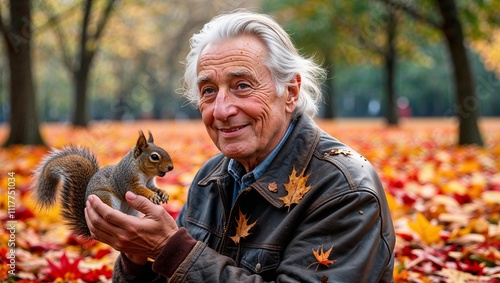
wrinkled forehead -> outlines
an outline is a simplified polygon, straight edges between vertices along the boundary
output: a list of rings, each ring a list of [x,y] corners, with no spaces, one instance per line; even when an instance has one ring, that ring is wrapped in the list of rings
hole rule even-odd
[[[227,76],[231,76],[235,77],[248,75],[255,72],[254,70],[265,67],[265,63],[267,51],[264,44],[257,38],[253,36],[245,35],[214,42],[207,44],[200,54],[197,66],[198,81],[203,80],[209,75],[210,71],[216,70],[225,72]]]
[[[247,55],[251,56],[262,57],[267,54],[267,50],[266,46],[262,40],[255,35],[247,34],[243,34],[237,36],[218,40],[207,43],[201,51],[198,60],[198,64],[202,58],[208,55],[212,56],[216,55],[221,56],[228,56]]]

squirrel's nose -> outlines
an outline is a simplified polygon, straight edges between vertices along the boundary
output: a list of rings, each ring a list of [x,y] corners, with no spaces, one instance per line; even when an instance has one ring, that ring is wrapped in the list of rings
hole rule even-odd
[[[174,166],[171,164],[169,165],[168,166],[168,171],[169,171],[173,170]]]

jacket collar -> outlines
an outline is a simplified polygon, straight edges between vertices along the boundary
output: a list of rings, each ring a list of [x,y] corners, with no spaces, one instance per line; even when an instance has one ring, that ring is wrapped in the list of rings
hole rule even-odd
[[[283,185],[288,182],[294,168],[299,175],[305,169],[313,155],[315,149],[320,137],[320,129],[311,118],[305,115],[300,115],[295,126],[295,127],[280,151],[269,166],[267,170],[255,183],[250,186],[260,193],[269,203],[278,208],[284,206],[283,201],[278,198],[287,194]],[[211,172],[204,178],[199,181],[198,185],[205,186],[211,182],[230,177],[227,171],[228,165],[230,158],[224,157]],[[276,184],[278,191],[273,191],[274,184]]]

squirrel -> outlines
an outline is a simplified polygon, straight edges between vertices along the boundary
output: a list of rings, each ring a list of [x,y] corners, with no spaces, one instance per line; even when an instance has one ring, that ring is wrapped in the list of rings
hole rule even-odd
[[[147,198],[155,204],[167,203],[168,199],[168,194],[156,186],[155,176],[163,177],[169,171],[173,170],[173,163],[168,153],[162,148],[154,144],[153,135],[149,131],[149,140],[145,138],[144,133],[140,131],[137,143],[119,163],[106,166],[100,169],[96,158],[92,152],[85,148],[73,146],[66,147],[61,150],[53,149],[42,161],[34,172],[35,181],[32,188],[36,202],[43,208],[52,206],[56,201],[59,183],[62,182],[60,197],[62,204],[61,214],[73,232],[85,239],[90,239],[91,235],[86,223],[84,209],[85,211],[87,197],[92,194],[97,195],[106,205],[130,215],[139,216],[139,212],[129,206],[124,195],[129,191]]]

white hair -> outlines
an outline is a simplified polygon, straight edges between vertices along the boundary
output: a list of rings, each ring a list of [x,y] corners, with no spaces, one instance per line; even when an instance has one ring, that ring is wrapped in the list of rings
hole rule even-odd
[[[280,25],[270,16],[242,10],[220,15],[214,18],[190,39],[190,51],[186,58],[186,67],[184,77],[184,95],[191,103],[197,107],[200,101],[200,96],[197,85],[197,67],[199,56],[207,44],[215,42],[245,34],[256,35],[265,45],[268,52],[265,62],[270,71],[276,86],[277,95],[283,95],[289,83],[300,73],[301,79],[301,85],[298,102],[294,114],[294,118],[304,113],[311,117],[318,114],[318,106],[322,99],[321,90],[321,83],[326,75],[325,71],[310,58],[305,58],[299,54],[290,37]]]

